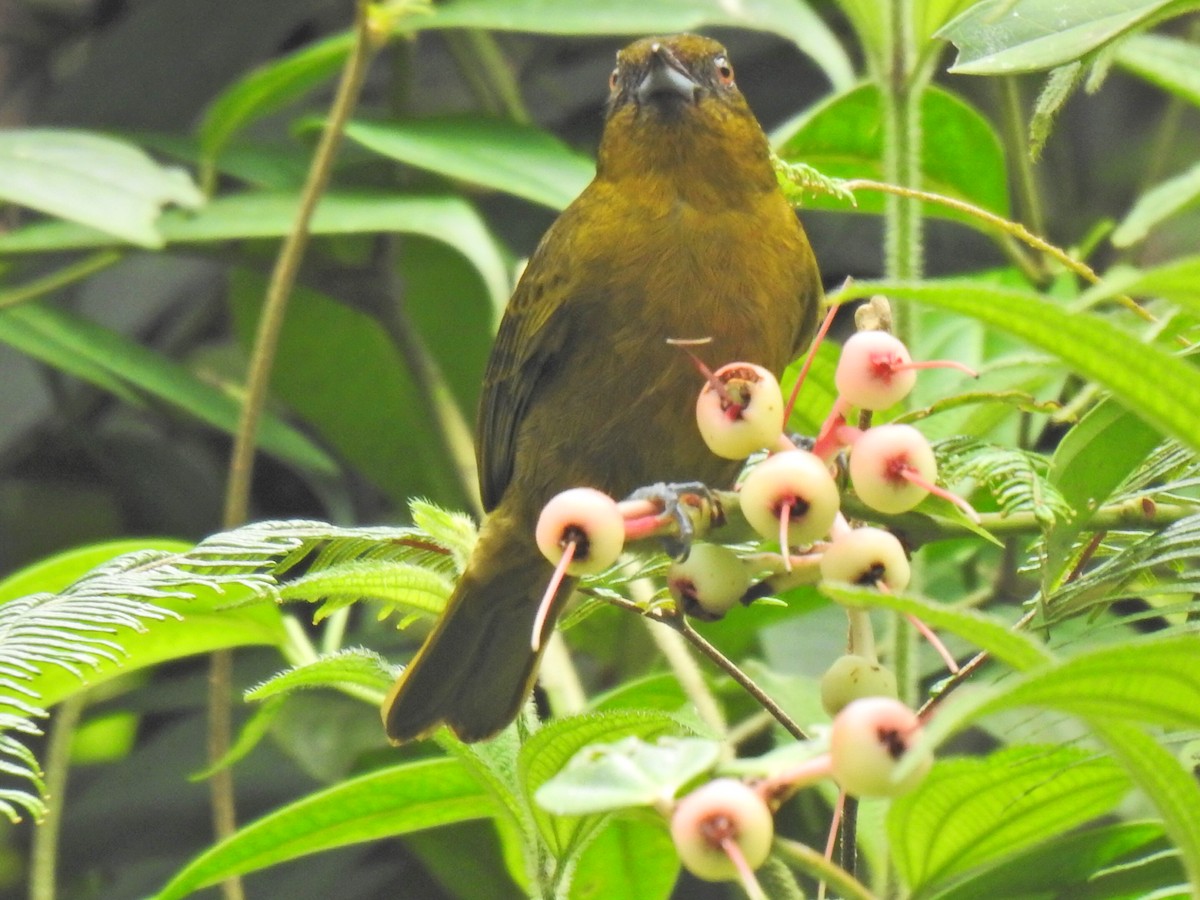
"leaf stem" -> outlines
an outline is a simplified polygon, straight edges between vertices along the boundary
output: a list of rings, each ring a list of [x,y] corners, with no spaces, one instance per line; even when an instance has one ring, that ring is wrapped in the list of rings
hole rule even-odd
[[[64,699],[57,707],[46,750],[45,777],[45,791],[48,807],[45,819],[32,833],[30,863],[29,900],[55,900],[57,892],[57,863],[70,763],[71,744],[87,702],[85,692],[79,692]]]
[[[776,837],[772,848],[786,863],[807,873],[811,876],[828,884],[836,895],[846,900],[879,900],[876,896],[863,884],[846,871],[829,860],[816,850],[796,841]]]
[[[4,309],[37,299],[90,276],[119,262],[125,256],[121,251],[105,250],[93,254],[47,275],[10,290],[0,292],[0,309]]]

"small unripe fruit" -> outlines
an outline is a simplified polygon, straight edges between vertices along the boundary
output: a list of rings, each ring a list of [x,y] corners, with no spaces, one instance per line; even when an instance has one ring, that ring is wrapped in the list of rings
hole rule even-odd
[[[920,750],[924,758],[902,779],[896,779],[895,773],[901,761],[921,736],[920,722],[916,714],[898,700],[882,697],[868,697],[852,701],[835,716],[830,735],[830,751],[833,777],[847,793],[859,797],[895,797],[912,790],[927,774],[933,762],[932,754],[927,750]]]
[[[829,715],[835,716],[850,703],[863,697],[897,697],[897,684],[894,674],[880,663],[855,654],[847,654],[838,658],[823,675],[820,681],[820,691],[822,706]]]
[[[827,535],[840,508],[840,497],[835,483],[826,465],[815,455],[803,450],[789,450],[774,454],[754,468],[745,479],[741,489],[741,506],[747,521],[764,539],[778,538],[780,534],[780,518],[784,505],[788,503],[787,547],[810,545]]]
[[[738,870],[722,845],[723,840],[732,840],[737,845],[751,870],[760,867],[768,858],[773,838],[773,820],[766,802],[752,789],[736,779],[720,778],[706,783],[680,800],[672,816],[670,827],[672,837],[683,866],[699,878],[709,881],[733,881],[739,878]]]
[[[544,507],[536,527],[535,538],[540,551],[553,564],[558,565],[569,543],[574,541],[576,545],[573,560],[567,567],[567,573],[574,576],[597,573],[614,564],[620,555],[624,542],[624,519],[616,502],[606,494],[591,488],[573,488],[556,495]]]
[[[937,474],[936,460],[928,442],[916,428],[902,424],[889,424],[870,428],[857,437],[850,450],[849,472],[852,485],[862,502],[883,513],[896,514],[910,510],[928,495],[929,489],[905,477],[904,473],[908,471],[927,484],[934,484]]]
[[[707,382],[697,398],[696,413],[699,429],[706,444],[716,455],[729,459],[744,459],[758,450],[775,447],[783,431],[783,398],[778,381],[770,371],[756,364],[736,362],[724,365],[712,375],[724,385],[724,396],[711,382]]]
[[[744,596],[751,583],[745,566],[735,553],[723,545],[706,543],[697,543],[692,546],[687,560],[674,562],[667,573],[667,587],[681,609],[689,615],[708,621],[718,620]]]
[[[860,331],[849,338],[844,344],[835,374],[835,383],[840,396],[852,405],[868,410],[883,410],[899,402],[911,392],[916,380],[916,371],[911,366],[911,358],[905,345],[892,335],[882,331]]]
[[[820,562],[820,570],[823,579],[867,586],[881,585],[893,592],[903,591],[911,579],[911,566],[900,541],[889,531],[872,527],[860,527],[839,535],[824,549]]]

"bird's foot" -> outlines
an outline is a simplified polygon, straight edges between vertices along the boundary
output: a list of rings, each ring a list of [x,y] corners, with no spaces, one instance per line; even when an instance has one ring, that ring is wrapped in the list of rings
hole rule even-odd
[[[655,504],[659,510],[658,517],[663,523],[674,522],[678,534],[662,537],[666,553],[678,562],[686,559],[698,529],[705,530],[722,522],[724,518],[722,507],[715,493],[706,485],[700,482],[684,482],[680,483],[660,483],[638,489],[626,499],[649,501]]]

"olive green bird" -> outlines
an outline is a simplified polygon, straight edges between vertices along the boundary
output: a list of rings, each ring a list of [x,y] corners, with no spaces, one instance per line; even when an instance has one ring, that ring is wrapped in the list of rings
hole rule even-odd
[[[705,37],[686,35],[640,39],[617,54],[595,178],[549,229],[526,267],[502,320],[483,385],[477,437],[478,472],[487,516],[468,564],[434,631],[392,688],[381,710],[388,736],[396,743],[424,737],[445,723],[465,742],[489,738],[514,719],[535,680],[539,654],[530,649],[535,617],[552,570],[535,545],[535,525],[544,503],[569,486],[590,486],[620,498],[647,484],[694,482],[729,486],[740,465],[711,454],[700,438],[693,410],[702,381],[687,355],[668,340],[711,338],[700,352],[713,367],[734,360],[758,362],[778,374],[811,341],[822,293],[817,265],[803,229],[777,184],[765,135],[738,88],[724,47]],[[555,621],[551,614],[537,642],[542,647]]]

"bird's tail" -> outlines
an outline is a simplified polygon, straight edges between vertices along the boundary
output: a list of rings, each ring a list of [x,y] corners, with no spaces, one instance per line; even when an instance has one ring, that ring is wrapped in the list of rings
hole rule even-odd
[[[539,604],[552,571],[534,545],[530,534],[506,541],[486,524],[473,555],[432,634],[390,691],[381,709],[387,735],[395,744],[427,736],[445,722],[464,742],[480,741],[495,734],[515,718],[534,683],[539,655],[531,649],[531,637]],[[564,584],[558,596],[566,597],[571,585]],[[543,629],[546,636],[553,625],[552,616]]]

